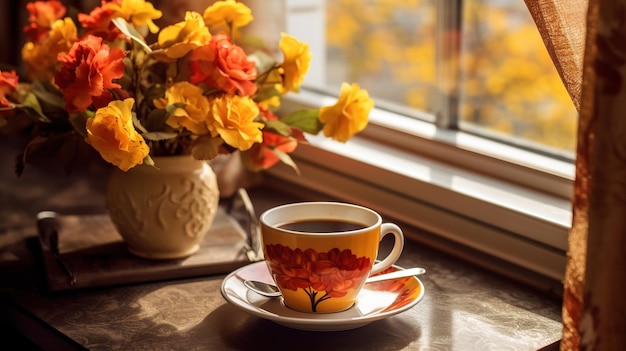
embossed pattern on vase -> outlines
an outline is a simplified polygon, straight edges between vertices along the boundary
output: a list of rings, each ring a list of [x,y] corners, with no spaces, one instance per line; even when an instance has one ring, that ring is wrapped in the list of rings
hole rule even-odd
[[[147,166],[126,173],[116,172],[112,174],[107,195],[107,204],[111,218],[129,246],[130,251],[136,254],[141,250],[140,256],[171,258],[178,256],[183,256],[196,249],[208,230],[217,210],[219,195],[215,174],[207,164],[188,158],[190,160],[169,158],[163,161],[158,158],[155,162],[162,161],[160,169]],[[188,161],[193,161],[195,166],[183,165]]]

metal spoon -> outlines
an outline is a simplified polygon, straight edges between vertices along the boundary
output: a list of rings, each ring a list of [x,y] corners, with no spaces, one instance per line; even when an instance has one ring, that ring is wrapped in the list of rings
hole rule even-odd
[[[389,273],[373,276],[366,279],[365,283],[369,283],[382,281],[402,278],[424,274],[427,271],[423,268],[418,267],[400,270]],[[244,285],[249,289],[263,296],[270,297],[277,297],[282,295],[275,285],[253,280],[245,280]]]

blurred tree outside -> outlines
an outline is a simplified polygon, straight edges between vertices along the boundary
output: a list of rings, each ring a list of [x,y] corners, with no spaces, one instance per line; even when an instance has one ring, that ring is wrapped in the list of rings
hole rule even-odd
[[[435,73],[435,21],[436,17],[435,8],[431,0],[340,0],[327,2],[327,64],[332,68],[327,71],[332,74],[327,78],[328,85],[336,85],[344,81],[357,82],[364,87],[377,99],[405,105],[419,110],[432,111],[431,103],[434,97]],[[331,69],[336,66],[342,69]],[[345,75],[339,77],[339,72]]]
[[[459,121],[494,132],[515,137],[562,151],[571,152],[575,149],[577,113],[544,46],[536,27],[522,0],[464,0],[462,11],[461,48],[459,83]],[[435,0],[327,0],[327,43],[328,85],[337,85],[344,81],[358,82],[375,100],[393,103],[428,112],[433,112],[437,84],[436,39],[437,17]]]

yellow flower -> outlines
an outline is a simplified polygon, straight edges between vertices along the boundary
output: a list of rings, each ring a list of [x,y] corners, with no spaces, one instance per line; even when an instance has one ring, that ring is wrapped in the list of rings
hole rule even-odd
[[[167,27],[161,30],[158,36],[158,43],[161,49],[165,49],[165,54],[170,58],[176,59],[182,57],[195,48],[208,44],[211,36],[201,15],[198,12],[188,11],[185,16],[185,20],[176,24]]]
[[[141,26],[146,25],[149,29],[151,33],[156,33],[160,30],[152,20],[160,18],[162,14],[161,10],[156,10],[150,2],[143,0],[123,0],[121,6],[116,5],[113,3],[109,3],[117,12],[118,16],[130,21],[136,26]]]
[[[284,61],[282,65],[284,72],[283,93],[290,91],[299,92],[299,87],[303,81],[305,76],[309,69],[312,56],[309,50],[308,44],[299,41],[295,38],[284,33],[281,33],[281,38],[279,46],[284,56]]]
[[[219,28],[224,30],[230,27],[235,28],[243,27],[253,20],[251,9],[245,5],[234,0],[223,1],[217,2],[205,9],[203,16],[206,23],[213,28]]]
[[[49,35],[43,42],[35,44],[31,42],[26,43],[22,49],[22,57],[25,65],[31,78],[37,80],[48,81],[55,75],[58,62],[57,57],[59,53],[69,51],[72,45],[77,39],[77,29],[71,18],[68,17],[55,21],[52,25]]]
[[[86,125],[87,133],[86,142],[94,147],[100,154],[104,160],[112,164],[125,171],[137,165],[142,163],[149,153],[149,148],[146,144],[142,136],[138,134],[133,125],[131,110],[135,99],[129,98],[122,101],[118,100],[111,101],[107,106],[97,110],[94,117],[88,119]]]
[[[184,127],[196,135],[201,135],[208,134],[209,130],[206,122],[210,107],[208,99],[203,94],[203,90],[197,86],[185,81],[181,81],[174,84],[167,89],[165,93],[165,98],[155,99],[153,104],[158,108],[164,109],[169,105],[184,103],[184,107],[177,107],[169,117],[166,122],[170,127],[177,129]]]
[[[229,145],[243,151],[251,148],[254,143],[261,143],[263,140],[262,129],[264,124],[254,121],[259,114],[259,109],[255,102],[248,96],[226,95],[225,96],[217,98],[212,101],[212,106],[211,110],[214,120],[214,124],[209,127],[214,134],[214,136],[218,135]]]
[[[319,114],[319,120],[325,124],[323,131],[325,136],[341,142],[345,142],[357,133],[364,129],[368,122],[368,117],[371,110],[374,106],[374,102],[369,96],[367,91],[360,88],[358,84],[352,84],[342,83],[340,94],[338,100],[335,105],[322,107]]]

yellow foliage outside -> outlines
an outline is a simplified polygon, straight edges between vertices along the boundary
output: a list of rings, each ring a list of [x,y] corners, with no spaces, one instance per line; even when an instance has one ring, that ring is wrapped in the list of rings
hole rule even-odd
[[[466,0],[464,5],[462,20],[459,95],[459,120],[488,129],[566,151],[574,151],[576,136],[577,113],[557,73],[523,1],[519,0]],[[358,82],[376,99],[405,105],[418,110],[434,111],[438,84],[436,54],[436,0],[336,0],[327,2],[327,37],[329,64],[342,69],[333,70],[328,79],[330,85],[345,80]],[[449,32],[453,39],[460,33]]]

